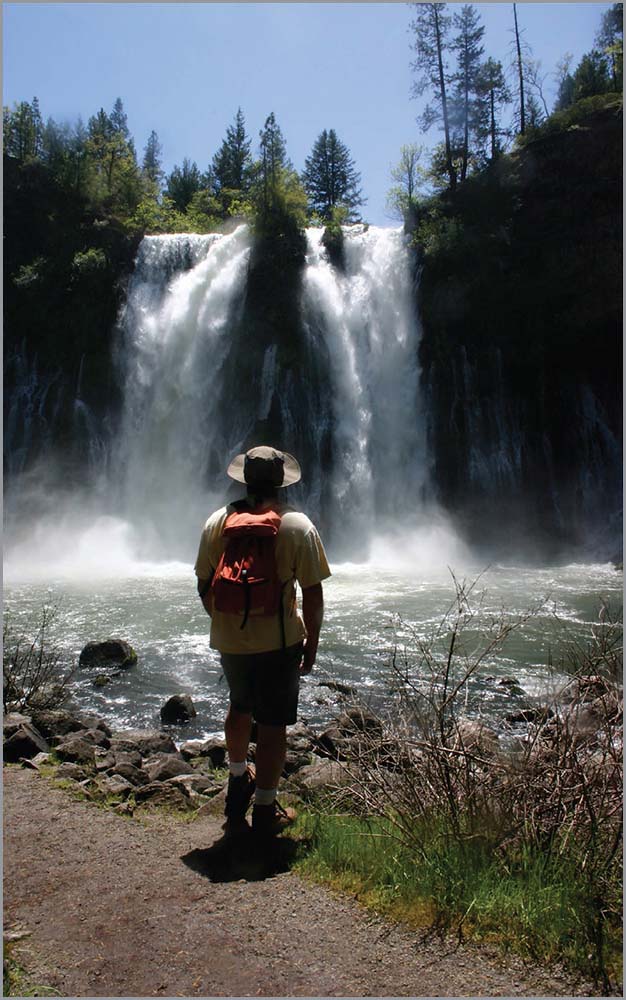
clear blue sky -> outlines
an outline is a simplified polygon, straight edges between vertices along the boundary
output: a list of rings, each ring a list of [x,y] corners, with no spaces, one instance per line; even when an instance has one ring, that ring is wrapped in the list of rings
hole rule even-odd
[[[4,3],[3,8],[3,104],[9,105],[38,96],[44,118],[84,122],[101,107],[110,112],[117,97],[122,97],[140,159],[152,128],[159,134],[166,172],[187,156],[205,170],[241,105],[256,155],[258,133],[269,112],[274,111],[285,137],[290,158],[299,171],[321,130],[333,128],[349,149],[362,178],[362,187],[368,201],[362,212],[371,224],[390,225],[385,208],[391,165],[397,161],[401,144],[422,140],[415,120],[424,101],[411,100],[411,9],[407,3]],[[591,47],[603,13],[610,3],[519,3],[518,16],[525,40],[541,63],[551,107],[556,93],[553,76],[558,60],[569,51],[577,62]],[[513,19],[511,3],[477,3],[485,29],[485,53],[508,64],[511,50]]]

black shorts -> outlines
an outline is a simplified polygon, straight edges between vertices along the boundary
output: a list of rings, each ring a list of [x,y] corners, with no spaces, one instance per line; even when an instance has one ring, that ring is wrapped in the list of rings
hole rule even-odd
[[[299,690],[299,669],[304,644],[300,642],[285,649],[253,654],[239,654],[221,653],[221,663],[230,691],[230,703],[235,710],[252,714],[257,723],[271,725],[291,725],[296,722]]]

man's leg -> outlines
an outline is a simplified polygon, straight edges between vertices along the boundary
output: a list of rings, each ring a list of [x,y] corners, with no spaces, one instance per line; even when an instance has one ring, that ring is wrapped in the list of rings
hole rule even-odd
[[[262,790],[276,789],[284,767],[286,752],[286,725],[270,725],[257,723],[256,776],[257,789]]]
[[[251,731],[252,714],[235,709],[231,704],[225,722],[225,733],[229,763],[229,779],[225,807],[228,829],[235,830],[245,825],[245,815],[255,789],[254,777],[247,764],[247,754]]]
[[[230,705],[225,722],[225,735],[229,761],[233,763],[246,761],[252,725],[252,713],[239,711]]]

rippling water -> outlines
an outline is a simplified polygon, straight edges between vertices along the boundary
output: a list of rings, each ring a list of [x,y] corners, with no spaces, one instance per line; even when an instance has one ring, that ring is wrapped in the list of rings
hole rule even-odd
[[[138,664],[101,689],[93,687],[93,674],[77,670],[73,696],[80,707],[97,713],[118,728],[159,726],[159,707],[174,693],[190,693],[199,714],[188,726],[175,728],[175,737],[190,738],[221,732],[227,704],[227,691],[216,652],[209,648],[209,622],[197,597],[191,565],[169,564],[136,564],[131,575],[97,582],[67,578],[40,580],[14,579],[5,585],[5,608],[17,630],[33,628],[44,603],[58,608],[52,634],[69,660],[76,660],[85,643],[113,636],[129,640],[138,653]],[[377,706],[389,703],[390,659],[395,647],[411,656],[417,639],[427,639],[454,601],[454,585],[449,570],[412,573],[375,563],[333,565],[333,576],[325,585],[326,613],[316,671],[302,682],[300,715],[314,725],[327,721],[338,709],[337,696],[318,683],[332,679],[356,687],[361,697]],[[468,636],[478,647],[480,628],[505,609],[508,617],[518,616],[545,597],[549,600],[497,653],[486,658],[474,691],[472,710],[491,720],[503,712],[513,696],[493,678],[515,676],[530,698],[540,699],[560,679],[553,669],[568,642],[589,639],[603,600],[618,612],[622,603],[622,574],[608,564],[529,568],[499,565],[483,570],[472,599],[480,609]],[[471,581],[482,571],[475,566],[456,576]]]

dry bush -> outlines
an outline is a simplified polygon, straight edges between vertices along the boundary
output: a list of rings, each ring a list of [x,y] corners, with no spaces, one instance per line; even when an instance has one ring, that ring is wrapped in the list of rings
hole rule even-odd
[[[27,636],[17,632],[8,614],[3,621],[3,704],[5,713],[10,706],[13,710],[25,711],[32,708],[45,709],[55,708],[66,702],[70,682],[75,671],[66,664],[62,650],[50,637],[50,631],[57,614],[57,609],[43,606],[34,636]]]

